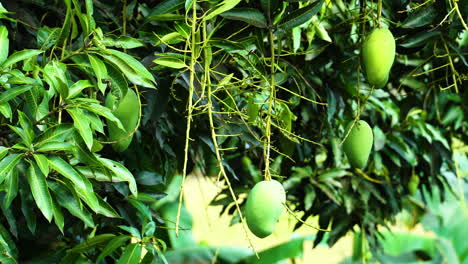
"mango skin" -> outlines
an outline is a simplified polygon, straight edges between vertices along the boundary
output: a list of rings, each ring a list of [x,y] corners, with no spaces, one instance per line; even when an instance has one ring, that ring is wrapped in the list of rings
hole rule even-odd
[[[373,134],[372,129],[366,121],[359,120],[354,125],[345,141],[343,143],[343,150],[346,155],[351,166],[357,168],[361,169],[365,167],[367,163],[373,143]],[[348,125],[346,129],[346,133],[347,133],[354,121],[351,121]]]
[[[107,121],[108,131],[110,141],[117,141],[128,136],[136,127],[138,123],[139,117],[140,107],[138,98],[136,94],[133,90],[129,89],[126,94],[117,107],[113,113],[121,122],[126,131],[124,131],[118,128],[112,121]],[[116,143],[112,144],[113,149],[118,152],[122,152],[126,150],[132,141],[133,135],[125,139]],[[106,99],[105,104],[107,107],[112,108],[116,97],[109,93]]]
[[[376,28],[369,34],[363,44],[361,53],[364,65],[364,68],[369,84],[374,85],[378,88],[382,88],[388,81],[388,77],[395,58],[396,49],[395,40],[390,30],[383,28]]]
[[[245,216],[247,224],[252,233],[259,238],[263,238],[268,236],[274,232],[275,226],[284,209],[284,204],[286,200],[286,195],[282,184],[275,180],[268,181],[263,181],[259,182],[253,187],[248,196],[245,208]]]

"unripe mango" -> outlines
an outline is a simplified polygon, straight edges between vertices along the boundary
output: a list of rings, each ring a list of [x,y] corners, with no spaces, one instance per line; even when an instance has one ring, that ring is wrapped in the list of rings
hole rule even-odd
[[[373,135],[372,128],[368,124],[368,123],[362,120],[360,120],[355,123],[350,132],[348,136],[343,143],[343,150],[347,157],[349,162],[353,167],[361,169],[365,167],[372,148],[373,140]],[[348,132],[354,121],[352,121],[347,125],[346,133]]]
[[[245,216],[247,224],[252,233],[258,237],[263,238],[268,236],[274,232],[276,222],[277,222],[284,209],[284,204],[286,200],[286,195],[282,184],[275,180],[271,180],[269,181],[263,181],[259,182],[253,187],[248,196],[245,209]]]
[[[361,52],[367,79],[370,85],[374,85],[378,88],[382,88],[387,83],[389,74],[395,58],[395,53],[396,49],[395,40],[390,30],[383,28],[376,28],[369,34],[363,44]]]
[[[127,137],[127,138],[111,145],[115,151],[120,152],[125,151],[131,143],[133,136],[128,136],[136,127],[138,123],[139,117],[140,107],[138,98],[136,94],[133,90],[129,89],[126,94],[117,107],[113,113],[121,122],[125,130],[125,131],[117,127],[113,122],[109,121],[107,122],[109,137],[110,141],[117,141],[123,138]],[[111,108],[115,102],[115,98],[112,94],[108,94],[105,103],[107,107]]]
[[[408,188],[409,192],[411,195],[415,195],[418,189],[419,181],[420,183],[419,177],[415,174],[413,174],[410,179],[408,183]]]

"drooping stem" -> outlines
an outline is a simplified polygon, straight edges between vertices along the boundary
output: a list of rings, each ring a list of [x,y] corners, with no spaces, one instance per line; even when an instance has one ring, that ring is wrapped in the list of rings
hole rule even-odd
[[[275,54],[274,39],[274,35],[272,30],[270,27],[269,31],[270,53],[270,72],[271,76],[270,81],[270,87],[269,85],[270,92],[267,104],[268,106],[268,111],[266,119],[265,129],[265,133],[266,139],[264,142],[264,146],[263,151],[265,162],[265,167],[264,176],[265,180],[271,180],[270,167],[270,161],[271,139],[271,118],[273,106],[274,101],[276,96],[275,83]]]
[[[378,19],[377,17],[378,27],[380,28],[382,27],[381,22],[382,5],[382,0],[378,0]]]
[[[197,21],[196,4],[197,0],[193,0],[191,8],[192,8],[192,14],[191,29],[190,42],[191,40],[190,48],[192,52],[191,57],[189,68],[190,73],[189,82],[189,91],[187,113],[187,118],[186,134],[184,152],[184,161],[182,174],[182,182],[180,188],[179,200],[177,213],[176,220],[176,227],[175,231],[177,236],[180,234],[178,233],[179,229],[180,215],[181,210],[184,188],[187,171],[188,157],[189,148],[190,142],[190,131],[192,118],[193,106],[193,98],[194,88],[195,72],[196,56],[195,52],[197,43],[196,41]]]

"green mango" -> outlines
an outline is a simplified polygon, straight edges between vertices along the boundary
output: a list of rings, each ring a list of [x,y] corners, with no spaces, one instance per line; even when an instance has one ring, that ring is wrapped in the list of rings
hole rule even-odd
[[[125,129],[125,131],[119,128],[113,122],[109,121],[107,122],[109,137],[110,141],[117,141],[128,136],[136,127],[138,123],[139,118],[140,106],[137,94],[133,90],[129,89],[126,94],[117,107],[112,113],[120,120],[122,124]],[[112,144],[113,149],[118,152],[122,152],[126,150],[132,141],[133,135],[125,139],[118,142]],[[115,98],[113,95],[109,93],[104,104],[111,109],[114,104]]]
[[[248,196],[245,208],[245,216],[247,224],[252,233],[258,237],[263,238],[268,236],[274,232],[275,226],[284,209],[284,204],[286,200],[286,195],[282,184],[275,180],[268,181],[263,181],[259,182],[253,187]]]
[[[420,183],[419,177],[415,174],[413,174],[410,178],[409,182],[408,183],[408,188],[409,192],[411,195],[415,195],[418,189],[419,181]]]
[[[361,53],[364,65],[364,68],[369,84],[374,85],[378,88],[382,88],[387,83],[389,74],[395,58],[396,47],[394,38],[390,30],[383,28],[376,28],[368,35],[363,44]]]
[[[343,144],[343,150],[347,157],[349,162],[353,167],[361,169],[365,167],[372,148],[373,142],[373,134],[372,129],[367,122],[359,119],[352,128],[348,136]],[[348,125],[345,132],[346,133],[348,132],[354,121],[351,121]]]

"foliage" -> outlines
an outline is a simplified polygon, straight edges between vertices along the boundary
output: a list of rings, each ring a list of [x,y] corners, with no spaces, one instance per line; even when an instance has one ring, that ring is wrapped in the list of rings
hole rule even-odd
[[[408,183],[413,174],[420,178],[419,188],[440,189],[439,197],[445,198],[445,186],[452,184],[442,170],[457,171],[452,158],[455,139],[467,143],[466,94],[468,29],[462,19],[468,17],[468,5],[461,1],[311,1],[255,1],[225,0],[221,1],[141,0],[19,0],[0,2],[0,53],[0,177],[2,218],[0,224],[1,261],[6,263],[47,261],[51,262],[152,263],[158,259],[164,261],[161,252],[176,246],[169,237],[183,234],[183,206],[180,200],[168,214],[168,202],[183,195],[184,177],[197,167],[209,176],[220,175],[228,187],[214,204],[222,204],[239,221],[245,201],[236,198],[260,180],[274,178],[282,182],[287,192],[287,206],[305,212],[303,219],[318,215],[320,230],[315,239],[315,245],[323,240],[326,229],[330,229],[327,242],[331,245],[357,225],[376,243],[377,226],[393,221],[409,194]],[[368,86],[362,73],[359,52],[363,37],[379,24],[388,26],[397,40],[397,57],[386,86],[379,90]],[[143,105],[138,129],[127,132],[134,137],[128,150],[118,154],[111,148],[106,123],[122,128],[122,123],[103,102],[110,92],[118,103],[130,89],[136,91]],[[340,142],[346,135],[345,124],[356,119],[365,119],[374,129],[374,147],[365,170],[351,169],[341,150]],[[458,174],[459,182],[467,177]]]

